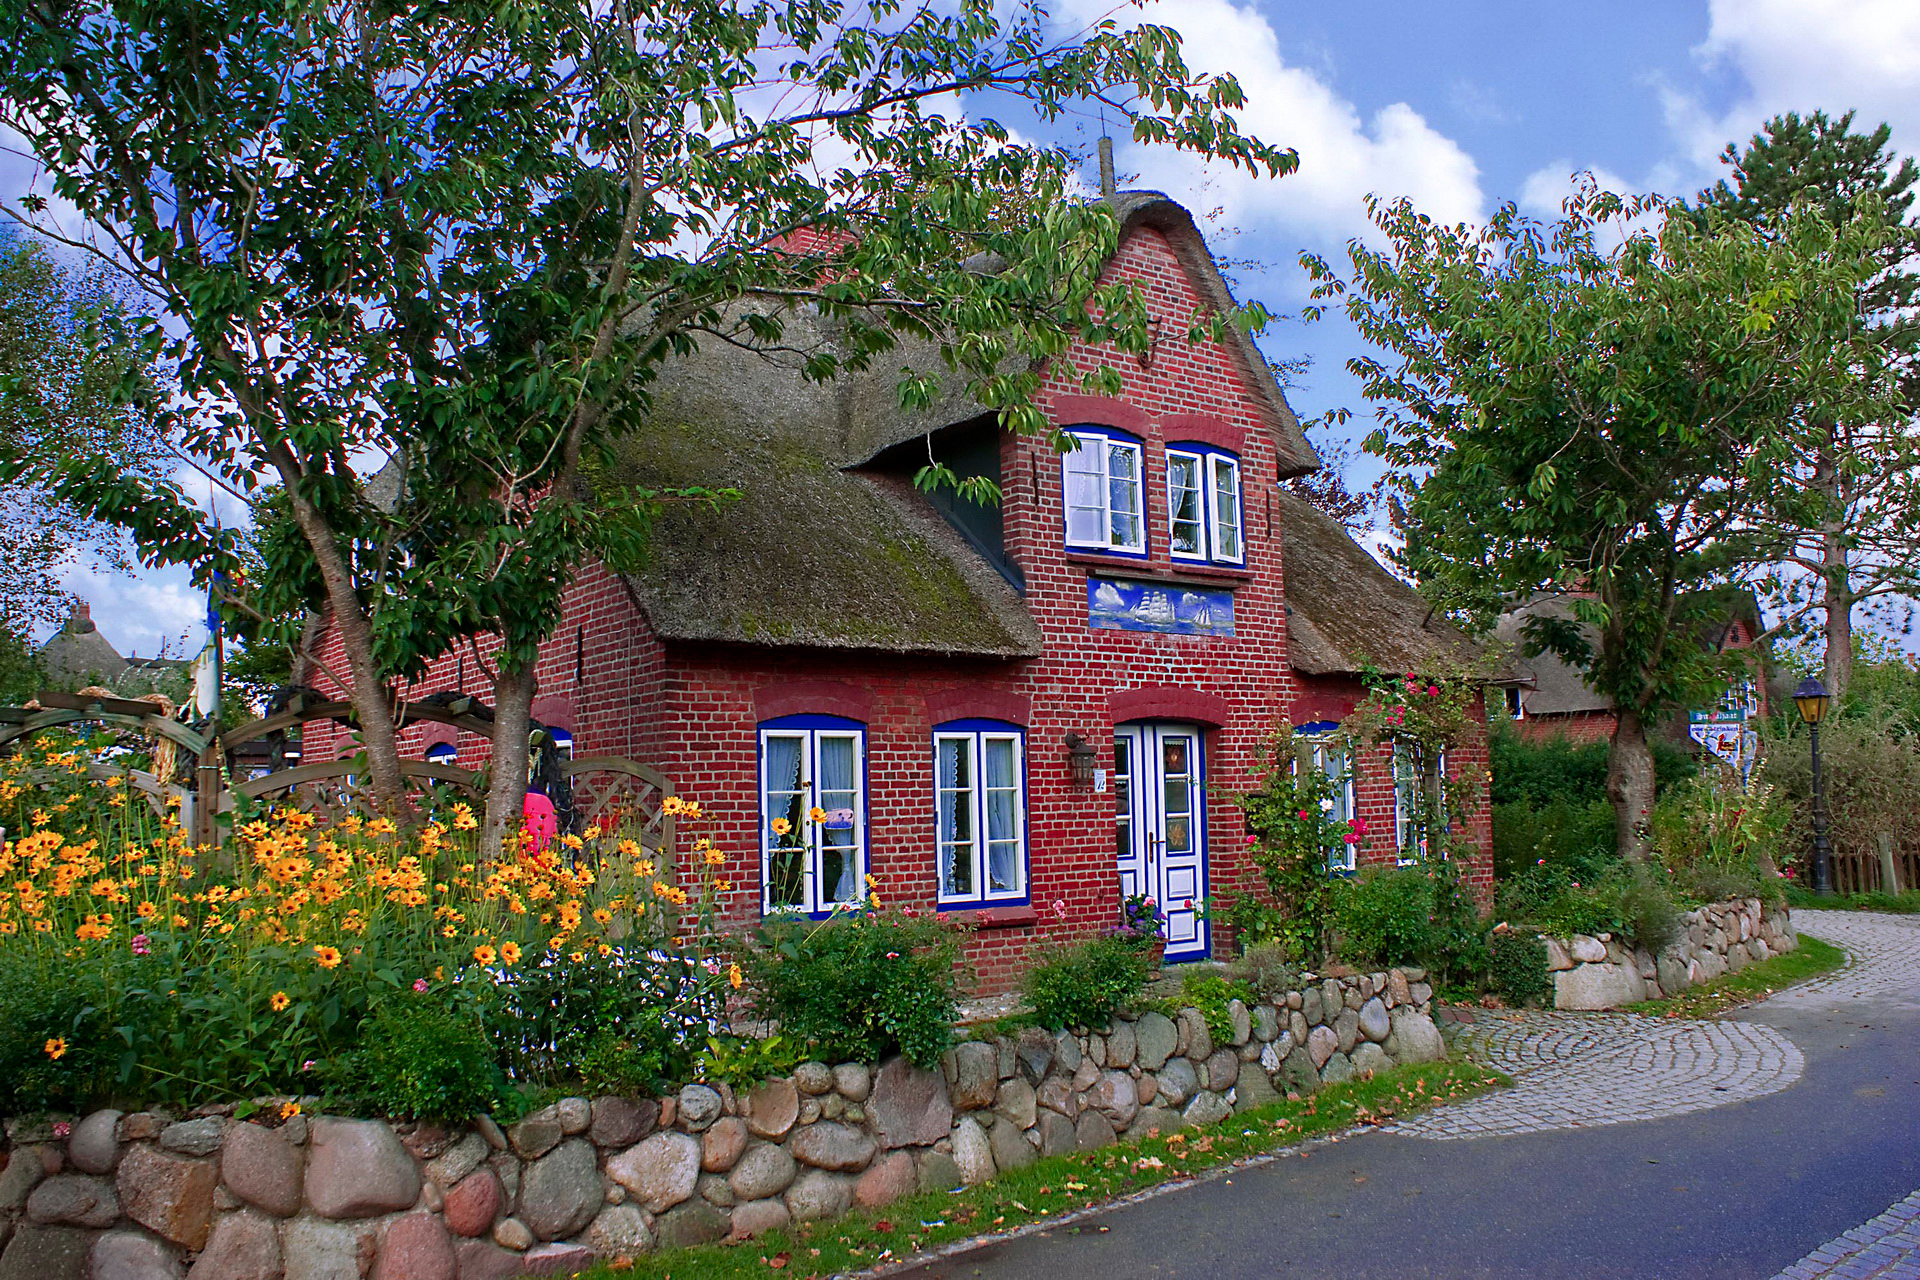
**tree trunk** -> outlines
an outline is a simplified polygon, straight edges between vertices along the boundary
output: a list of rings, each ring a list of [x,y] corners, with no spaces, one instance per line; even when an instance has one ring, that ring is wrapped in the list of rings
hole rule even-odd
[[[500,857],[505,839],[521,827],[527,780],[532,700],[538,684],[533,661],[514,667],[503,660],[494,681],[495,718],[491,756],[491,775],[481,836],[480,857],[493,860]]]
[[[1836,701],[1844,696],[1850,683],[1853,661],[1852,605],[1850,552],[1845,538],[1846,500],[1838,458],[1838,441],[1829,427],[1828,443],[1816,463],[1815,480],[1824,494],[1825,506],[1821,521],[1822,560],[1824,583],[1825,686]]]
[[[1615,810],[1617,850],[1624,859],[1642,863],[1649,856],[1648,824],[1655,797],[1655,772],[1653,755],[1646,736],[1645,725],[1638,711],[1621,709],[1617,714],[1616,728],[1609,744],[1607,791]]]

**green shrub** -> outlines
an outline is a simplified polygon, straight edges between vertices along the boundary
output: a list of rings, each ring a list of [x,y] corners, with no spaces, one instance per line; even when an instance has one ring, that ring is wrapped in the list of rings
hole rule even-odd
[[[783,1036],[831,1060],[877,1061],[897,1051],[921,1067],[933,1067],[950,1044],[957,1009],[955,964],[961,947],[958,933],[937,919],[874,911],[838,915],[821,922],[793,919],[773,919],[761,927],[748,955],[757,1009],[780,1026]]]
[[[1670,892],[1657,871],[1637,866],[1617,879],[1617,914],[1627,939],[1656,953],[1680,932],[1680,920]]]
[[[1542,865],[1564,868],[1575,880],[1597,880],[1618,861],[1613,807],[1605,801],[1576,803],[1562,797],[1543,802],[1524,800],[1495,805],[1491,813],[1495,878],[1505,881]]]
[[[1291,960],[1284,945],[1276,942],[1260,942],[1247,947],[1242,954],[1228,966],[1228,975],[1234,980],[1244,984],[1261,998],[1268,998],[1298,989],[1301,985],[1301,971]]]
[[[1370,868],[1346,885],[1338,901],[1336,917],[1341,958],[1357,967],[1378,968],[1415,963],[1436,972],[1436,986],[1473,981],[1486,968],[1486,926],[1451,861],[1441,860],[1411,866]]]
[[[492,1111],[506,1084],[480,1023],[472,1016],[451,1010],[432,998],[399,996],[380,1006],[364,1031],[360,1046],[331,1065],[330,1083],[359,1109],[378,1115],[454,1122]]]
[[[1148,951],[1117,937],[1098,937],[1081,942],[1039,959],[1028,972],[1023,989],[1039,1026],[1055,1029],[1103,1026],[1116,1011],[1135,1002],[1151,977]]]
[[[488,993],[500,1003],[488,1020],[500,1040],[510,1072],[517,1082],[538,1086],[580,1086],[590,1077],[627,1080],[629,1089],[648,1088],[689,1078],[694,1054],[723,1010],[710,984],[698,982],[692,958],[624,945],[569,953],[549,951],[522,964]]]
[[[82,1110],[104,1097],[114,1064],[108,1019],[102,1014],[100,985],[77,966],[46,968],[13,960],[0,951],[0,1118],[51,1109]]]
[[[1561,800],[1575,807],[1608,803],[1606,789],[1608,746],[1606,741],[1578,742],[1559,735],[1536,739],[1521,736],[1510,724],[1496,724],[1489,741],[1493,777],[1489,795],[1494,806],[1523,801],[1540,807]],[[1693,777],[1697,767],[1687,750],[1658,738],[1650,742],[1654,757],[1657,788],[1663,790]]]
[[[602,1030],[574,1056],[572,1067],[581,1093],[592,1095],[631,1095],[647,1093],[661,1088],[669,1074],[659,1048],[638,1042],[613,1030]]]
[[[1200,1011],[1211,1039],[1220,1044],[1232,1044],[1233,1021],[1229,1005],[1238,999],[1250,1005],[1254,1002],[1252,991],[1244,985],[1218,973],[1191,971],[1184,975],[1182,981],[1183,1003]]]
[[[1508,931],[1494,934],[1491,939],[1489,961],[1489,987],[1510,1006],[1523,1007],[1552,1004],[1555,986],[1546,948],[1540,937],[1529,931]]]
[[[764,1038],[731,1036],[709,1037],[705,1051],[700,1054],[697,1071],[699,1078],[709,1082],[725,1083],[743,1090],[752,1088],[767,1080],[790,1075],[803,1059],[802,1051],[778,1034]]]

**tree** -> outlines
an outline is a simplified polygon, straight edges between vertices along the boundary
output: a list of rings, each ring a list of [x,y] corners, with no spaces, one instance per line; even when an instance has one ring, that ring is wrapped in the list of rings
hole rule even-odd
[[[1796,482],[1822,500],[1811,525],[1775,520],[1782,570],[1762,578],[1771,598],[1791,620],[1819,608],[1827,685],[1836,698],[1845,696],[1853,675],[1855,608],[1887,596],[1913,596],[1920,588],[1920,461],[1905,417],[1853,425],[1831,422],[1818,404],[1808,410],[1821,432],[1816,449],[1794,468]],[[1873,217],[1886,233],[1875,258],[1878,269],[1857,291],[1859,314],[1878,360],[1892,367],[1911,397],[1920,386],[1920,320],[1913,309],[1920,298],[1920,226],[1911,221],[1919,168],[1911,158],[1895,159],[1885,123],[1865,133],[1852,132],[1854,112],[1833,119],[1818,111],[1804,117],[1791,113],[1772,119],[1741,149],[1730,143],[1722,157],[1731,174],[1698,196],[1697,206],[1743,219],[1767,234],[1782,234],[1796,208],[1816,208],[1835,226],[1861,216]]]
[[[324,606],[337,630],[375,793],[398,804],[399,755],[385,687],[460,643],[494,638],[496,725],[487,837],[517,820],[536,648],[551,631],[573,565],[637,555],[657,494],[588,489],[593,466],[645,410],[652,372],[699,339],[778,349],[788,307],[816,308],[838,327],[835,347],[809,354],[812,377],[871,367],[905,337],[932,343],[941,369],[902,374],[903,402],[925,404],[944,372],[1018,430],[1047,429],[1032,402],[1040,363],[1078,336],[1139,353],[1151,338],[1136,290],[1096,286],[1116,225],[1101,202],[1070,202],[1064,154],[1017,143],[984,109],[996,94],[1045,119],[1092,98],[1129,120],[1136,140],[1172,144],[1278,177],[1297,159],[1237,130],[1238,84],[1188,72],[1172,30],[1101,23],[1081,38],[1054,41],[1034,4],[848,8],[838,0],[641,0],[637,3],[401,4],[374,12],[342,0],[162,0],[133,9],[98,0],[0,0],[0,118],[18,132],[91,231],[75,237],[134,278],[179,325],[139,333],[177,380],[179,433],[236,493],[280,485],[295,532],[252,588],[259,618]],[[133,486],[104,465],[69,468],[56,487],[74,503],[132,526],[148,555],[209,577],[234,561],[233,543],[165,481]],[[392,501],[375,501],[363,474],[367,457],[389,464]],[[1195,316],[1192,334],[1217,334],[1230,317]],[[1085,383],[1112,390],[1118,376],[1093,368]],[[48,205],[26,202],[19,215],[48,222]]]
[[[1785,475],[1809,435],[1799,407],[1818,402],[1836,423],[1859,424],[1890,412],[1897,397],[1886,383],[1860,375],[1871,352],[1853,320],[1853,290],[1873,273],[1886,230],[1868,216],[1837,229],[1816,213],[1792,216],[1771,236],[1722,215],[1696,220],[1599,191],[1588,178],[1550,225],[1523,218],[1509,204],[1480,229],[1436,224],[1403,201],[1371,209],[1389,248],[1350,245],[1351,282],[1310,258],[1319,298],[1341,297],[1359,332],[1392,358],[1351,360],[1382,420],[1366,446],[1390,462],[1407,521],[1403,564],[1439,605],[1484,628],[1504,606],[1546,592],[1572,597],[1572,619],[1535,617],[1525,642],[1577,666],[1617,711],[1607,778],[1621,854],[1643,857],[1655,779],[1646,726],[1723,685],[1723,660],[1696,641],[1711,596],[1700,590],[1765,557],[1765,540],[1749,513],[1793,510]],[[1590,648],[1576,622],[1592,624],[1600,641]]]
[[[96,350],[85,333],[91,316],[126,309],[128,301],[110,274],[100,269],[79,270],[58,260],[34,239],[0,233],[0,456],[35,457],[50,471],[77,453],[111,453],[128,470],[150,473],[166,456],[150,417],[118,401],[112,391],[125,374],[141,373],[130,350]],[[91,554],[110,568],[129,569],[126,546],[118,531],[55,499],[42,485],[16,483],[0,488],[0,540],[7,548],[0,560],[0,632],[22,645],[33,627],[58,622],[65,614],[67,597],[58,580],[58,570],[76,554]]]

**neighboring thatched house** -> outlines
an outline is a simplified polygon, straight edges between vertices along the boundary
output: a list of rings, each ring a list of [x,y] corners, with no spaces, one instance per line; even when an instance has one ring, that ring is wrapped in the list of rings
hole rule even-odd
[[[187,663],[178,659],[123,657],[98,629],[91,616],[89,603],[77,601],[67,621],[39,649],[37,657],[44,679],[55,688],[75,689],[88,685],[101,686],[129,696],[159,692],[183,694]]]
[[[625,443],[608,481],[657,488],[733,486],[742,496],[717,508],[675,503],[655,526],[651,562],[625,578],[593,564],[578,571],[563,624],[541,659],[536,717],[570,730],[579,753],[626,755],[654,764],[713,815],[736,921],[784,907],[819,912],[864,893],[871,874],[885,898],[974,924],[968,953],[984,990],[1014,984],[1040,936],[1081,934],[1119,921],[1123,894],[1147,894],[1167,909],[1170,959],[1204,958],[1218,942],[1202,902],[1256,883],[1234,794],[1253,785],[1276,731],[1320,732],[1352,708],[1366,664],[1413,666],[1458,638],[1344,532],[1284,485],[1319,465],[1260,352],[1238,331],[1222,344],[1164,337],[1148,358],[1106,356],[1124,377],[1120,396],[1087,397],[1067,370],[1046,375],[1040,407],[1081,441],[1063,458],[1046,441],[1012,436],[954,389],[936,408],[909,415],[897,407],[899,369],[930,358],[911,349],[869,375],[809,384],[792,356],[760,357],[714,342],[662,372],[649,426]],[[1124,193],[1115,203],[1123,227],[1109,276],[1135,278],[1171,335],[1197,310],[1230,305],[1227,288],[1187,210],[1158,193]],[[1347,770],[1346,804],[1375,831],[1360,858],[1390,862],[1400,855],[1391,752]],[[1001,503],[985,508],[911,485],[929,458],[999,485]],[[412,686],[412,695],[487,688],[466,659],[450,656]],[[452,741],[463,764],[483,759],[485,742],[438,727],[413,727],[404,740],[412,754]],[[306,760],[352,750],[344,733],[308,726]],[[794,315],[788,342],[833,342],[819,319]],[[1485,770],[1484,742],[1450,760],[1449,770]],[[1467,875],[1484,892],[1491,864],[1483,851]],[[1087,349],[1069,355],[1083,369],[1103,357]]]

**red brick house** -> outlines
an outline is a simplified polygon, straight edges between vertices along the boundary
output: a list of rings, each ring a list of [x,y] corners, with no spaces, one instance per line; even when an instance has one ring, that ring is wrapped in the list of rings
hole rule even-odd
[[[870,873],[884,897],[977,924],[970,956],[985,991],[1010,986],[1037,938],[1117,923],[1123,891],[1151,893],[1168,907],[1170,960],[1207,957],[1221,944],[1197,906],[1255,883],[1234,794],[1250,786],[1275,727],[1328,728],[1353,706],[1365,662],[1405,671],[1457,639],[1416,596],[1282,482],[1318,464],[1265,361],[1248,339],[1197,345],[1169,336],[1143,358],[1117,357],[1126,387],[1117,398],[1088,398],[1065,372],[1048,376],[1040,406],[1081,442],[1064,457],[1044,441],[1012,436],[963,398],[911,416],[896,407],[897,372],[809,385],[791,363],[713,345],[676,365],[658,387],[652,425],[624,447],[621,479],[650,486],[731,485],[744,496],[718,510],[676,507],[660,521],[647,570],[624,577],[587,565],[540,667],[536,718],[569,730],[580,754],[624,754],[652,763],[712,813],[731,861],[729,915],[744,923],[780,907],[820,912],[861,893]],[[1228,307],[1231,298],[1189,213],[1159,193],[1122,193],[1120,246],[1107,272],[1138,279],[1169,334],[1182,334],[1195,309]],[[1389,753],[1348,770],[1350,805],[1377,833],[1361,860],[1394,861],[1396,791]],[[914,490],[910,477],[931,457],[1000,485],[997,508]],[[449,657],[408,692],[487,691],[470,662]],[[1491,884],[1484,812],[1470,879],[1483,894]],[[1449,772],[1486,770],[1483,741],[1455,753]],[[409,728],[406,750],[422,754],[449,730]],[[336,734],[309,732],[307,760],[326,759]],[[463,735],[459,758],[477,764],[486,744]],[[824,824],[793,821],[815,805],[828,813]]]

